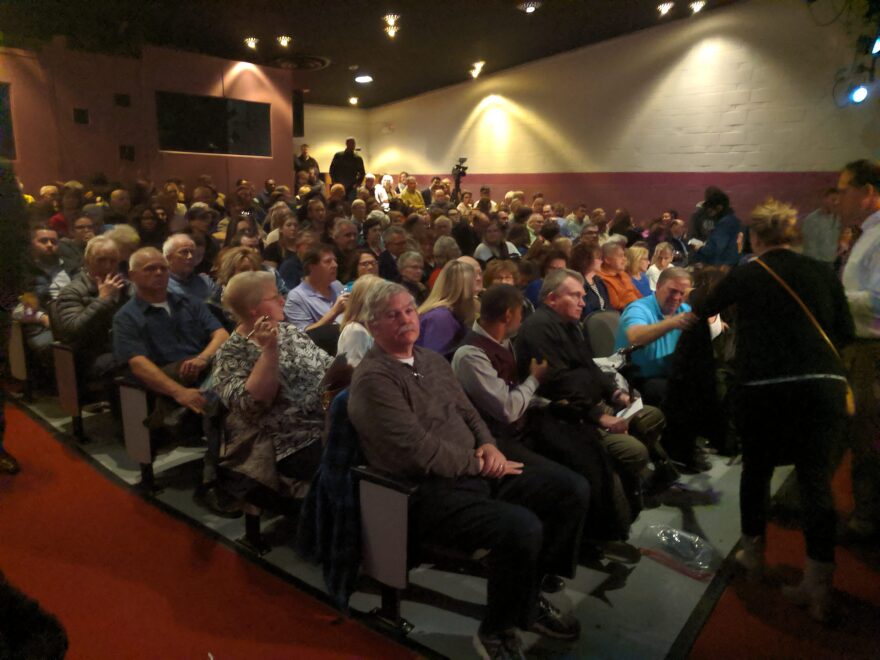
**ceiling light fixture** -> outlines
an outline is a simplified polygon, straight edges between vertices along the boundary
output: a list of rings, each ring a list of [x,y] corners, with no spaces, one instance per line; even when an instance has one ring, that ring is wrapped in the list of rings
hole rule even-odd
[[[485,64],[485,61],[479,61],[474,63],[472,68],[470,71],[471,76],[476,79],[480,74]]]
[[[697,14],[705,7],[706,3],[704,0],[698,0],[689,4],[693,14]]]
[[[532,14],[538,9],[539,9],[542,3],[537,0],[532,0],[521,3],[516,7],[527,14]]]
[[[389,13],[384,16],[383,19],[387,26],[393,26],[397,25],[397,23],[400,17],[396,14]]]
[[[259,40],[258,38],[254,37],[246,37],[244,40],[245,45],[252,50],[256,50]]]
[[[396,34],[400,30],[399,26],[387,26],[384,30],[390,38],[394,38]]]
[[[354,96],[348,98],[348,100],[351,105],[357,105],[359,100],[358,97]]]
[[[368,75],[360,75],[355,77],[355,82],[362,84],[367,84],[373,82],[372,76]]]
[[[277,41],[281,47],[287,48],[292,41],[292,37],[286,35],[282,35],[277,37]]]
[[[658,11],[661,17],[665,16],[672,10],[674,6],[674,2],[663,2],[657,6]]]
[[[871,55],[875,57],[880,57],[880,34],[875,38],[875,39],[871,48]]]

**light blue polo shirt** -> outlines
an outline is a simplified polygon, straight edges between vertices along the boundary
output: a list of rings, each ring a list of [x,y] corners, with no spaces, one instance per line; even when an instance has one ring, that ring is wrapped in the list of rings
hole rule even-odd
[[[632,353],[632,363],[638,366],[643,378],[668,377],[669,363],[682,331],[675,329],[649,344]],[[655,294],[634,301],[627,306],[622,313],[616,337],[615,348],[619,349],[629,345],[626,335],[626,330],[631,326],[655,324],[665,319]],[[691,307],[683,302],[675,313],[691,312]]]
[[[284,315],[286,319],[299,329],[302,330],[318,321],[332,308],[343,289],[343,285],[338,281],[333,281],[330,286],[331,294],[329,298],[324,297],[309,285],[304,279],[299,285],[289,292],[284,308]]]

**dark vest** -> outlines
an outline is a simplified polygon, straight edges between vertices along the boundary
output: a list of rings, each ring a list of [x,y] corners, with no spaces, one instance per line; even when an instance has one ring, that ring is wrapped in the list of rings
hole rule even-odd
[[[493,367],[506,384],[511,387],[518,385],[517,366],[513,352],[491,339],[470,330],[462,342],[463,345],[472,345],[478,347],[486,353]]]
[[[462,345],[472,345],[484,351],[487,355],[494,369],[509,387],[516,387],[518,383],[517,367],[514,354],[511,350],[505,348],[493,340],[470,330],[462,341]],[[509,438],[518,438],[527,424],[525,415],[512,424],[505,424],[486,415],[478,409],[491,432],[496,439]]]

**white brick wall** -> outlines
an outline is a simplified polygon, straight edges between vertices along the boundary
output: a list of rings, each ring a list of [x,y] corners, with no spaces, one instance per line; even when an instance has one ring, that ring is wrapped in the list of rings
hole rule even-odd
[[[846,34],[843,26],[817,27],[803,0],[755,0],[705,12],[691,19],[665,23],[637,33],[494,74],[490,61],[482,78],[360,113],[366,135],[364,154],[369,168],[382,171],[444,172],[458,156],[468,156],[473,173],[680,171],[833,171],[849,159],[869,155],[880,158],[880,101],[876,98],[860,107],[836,108],[830,94],[835,71],[851,62],[855,36]],[[307,132],[322,111],[307,107]],[[321,123],[321,129],[337,143],[334,122]]]

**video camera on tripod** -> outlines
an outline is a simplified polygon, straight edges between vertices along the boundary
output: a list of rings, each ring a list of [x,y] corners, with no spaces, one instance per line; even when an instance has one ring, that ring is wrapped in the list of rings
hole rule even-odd
[[[467,175],[468,166],[463,164],[468,160],[467,157],[460,157],[457,162],[453,167],[451,173],[454,179],[454,186],[451,197],[452,197],[452,203],[457,205],[461,200],[461,179]]]

